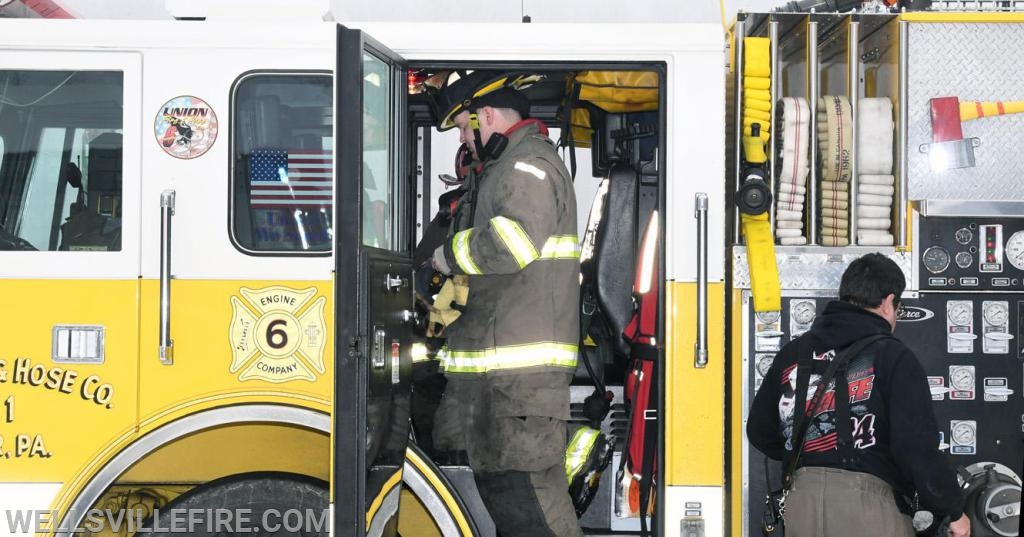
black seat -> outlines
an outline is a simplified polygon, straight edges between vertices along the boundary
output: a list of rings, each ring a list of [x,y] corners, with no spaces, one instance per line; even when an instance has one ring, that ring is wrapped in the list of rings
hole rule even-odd
[[[596,307],[582,303],[584,319],[588,308],[595,310],[587,332],[599,346],[605,366],[611,365],[609,382],[615,382],[618,375],[623,373],[631,351],[629,342],[621,334],[634,315],[633,290],[643,223],[647,221],[658,204],[659,178],[657,167],[658,115],[655,111],[638,113],[604,114],[595,134],[592,154],[595,170],[608,170],[601,189],[605,191],[599,225],[588,224],[581,269],[583,280],[583,297],[589,292]],[[597,217],[592,209],[591,220]]]
[[[113,218],[120,218],[122,210],[121,204],[122,194],[122,135],[118,133],[105,133],[96,137],[90,142],[87,171],[87,204],[91,211],[101,215]]]
[[[121,249],[122,179],[122,135],[117,133],[103,133],[89,142],[87,173],[84,181],[79,180],[77,186],[69,179],[69,184],[86,189],[85,205],[74,203],[67,221],[61,226],[61,239],[60,250],[84,251],[117,251]]]
[[[631,167],[624,165],[614,165],[609,171],[606,181],[608,185],[601,222],[598,228],[593,256],[589,262],[592,266],[593,292],[612,336],[613,350],[625,357],[629,352],[629,346],[620,335],[633,314],[632,290],[634,281],[636,257],[638,175]]]
[[[635,269],[638,208],[637,197],[639,177],[635,170],[623,163],[611,166],[598,191],[583,240],[584,250],[581,262],[582,286],[581,293],[583,322],[587,329],[587,333],[598,346],[582,348],[600,379],[604,383],[605,368],[615,362],[615,355],[624,363],[629,354],[629,345],[622,336],[622,332],[632,316],[633,310],[632,291]],[[591,381],[581,359],[573,382],[588,385]],[[600,203],[600,212],[595,211]]]

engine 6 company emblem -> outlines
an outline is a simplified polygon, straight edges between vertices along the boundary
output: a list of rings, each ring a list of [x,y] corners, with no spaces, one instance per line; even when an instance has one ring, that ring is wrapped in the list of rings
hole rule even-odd
[[[275,383],[297,380],[316,381],[317,374],[325,374],[324,354],[326,343],[326,325],[324,315],[326,299],[322,296],[310,303],[317,290],[313,288],[295,290],[279,286],[260,289],[241,288],[240,293],[244,300],[235,295],[230,298],[233,312],[230,328],[230,338],[233,357],[229,372],[239,375],[241,381],[257,379]]]
[[[213,108],[202,99],[192,96],[180,96],[167,101],[157,113],[154,126],[156,139],[161,148],[170,156],[182,159],[191,159],[201,156],[211,148],[218,136],[218,120]]]

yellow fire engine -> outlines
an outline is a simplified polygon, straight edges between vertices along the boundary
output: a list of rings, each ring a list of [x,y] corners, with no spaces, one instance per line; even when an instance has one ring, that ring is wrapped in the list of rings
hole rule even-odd
[[[600,185],[591,172],[591,154],[617,147],[599,115],[620,121],[619,147],[644,146],[631,168],[610,152],[593,161],[596,167],[620,167],[635,201],[615,263],[628,271],[618,284],[620,333],[632,307],[633,271],[645,214],[658,214],[662,235],[661,317],[653,346],[668,361],[658,381],[666,397],[661,411],[649,410],[665,440],[658,463],[658,519],[675,528],[685,519],[712,535],[724,531],[724,392],[722,255],[724,212],[723,177],[723,44],[720,26],[467,25],[367,24],[360,32],[322,21],[215,21],[136,22],[4,20],[0,89],[2,280],[4,342],[0,351],[0,439],[0,505],[14,515],[48,510],[59,533],[89,528],[91,510],[137,508],[147,520],[157,509],[179,506],[231,509],[242,493],[261,494],[278,509],[330,507],[334,534],[494,535],[464,465],[438,465],[407,439],[415,320],[411,251],[434,212],[458,142],[438,135],[428,95],[410,91],[417,76],[461,69],[528,69],[543,80],[529,89],[535,117],[562,129],[567,86],[586,73],[645,73],[642,124],[629,125],[627,113],[593,109],[594,125],[610,142],[575,144],[582,215]],[[639,518],[616,515],[611,470],[583,523],[596,529],[633,532]],[[618,395],[613,410],[621,452],[623,364],[609,361],[608,388]],[[699,215],[708,236],[696,234],[695,199],[705,200]],[[641,110],[613,93],[621,111]],[[698,323],[706,327],[694,354]],[[586,380],[573,393],[594,391]],[[591,107],[584,94],[576,109]]]

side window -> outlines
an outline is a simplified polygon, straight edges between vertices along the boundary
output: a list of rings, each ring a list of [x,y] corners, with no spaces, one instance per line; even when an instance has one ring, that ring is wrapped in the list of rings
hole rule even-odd
[[[250,253],[293,253],[330,252],[334,235],[332,225],[333,168],[332,139],[333,89],[330,73],[257,73],[243,76],[233,87],[231,218],[231,235],[238,248]]]
[[[0,250],[120,251],[121,247],[122,145],[121,140],[122,118],[123,73],[108,71],[50,71],[0,70],[0,172]]]

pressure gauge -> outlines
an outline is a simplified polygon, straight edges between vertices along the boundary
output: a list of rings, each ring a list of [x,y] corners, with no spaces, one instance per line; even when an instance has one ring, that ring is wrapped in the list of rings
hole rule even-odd
[[[962,269],[967,269],[972,265],[974,257],[971,253],[964,251],[956,253],[954,260],[957,266]]]
[[[947,314],[949,319],[954,325],[965,326],[971,324],[973,311],[967,303],[960,302],[950,303],[947,309]]]
[[[985,319],[990,325],[997,326],[1002,326],[1006,325],[1008,314],[1008,307],[1006,303],[1002,302],[991,302],[985,306],[983,314]]]
[[[757,371],[763,378],[767,373],[771,366],[773,362],[774,356],[771,354],[761,354],[757,360],[756,367]]]
[[[794,320],[798,323],[806,325],[812,323],[816,316],[816,310],[814,302],[810,301],[802,301],[795,304],[791,313]]]
[[[770,324],[777,322],[780,316],[780,311],[765,311],[763,312],[757,312],[756,315],[757,320],[761,322],[761,323]]]
[[[961,228],[955,232],[955,240],[959,243],[965,245],[970,244],[973,238],[973,234],[970,229],[966,228]]]
[[[972,445],[975,443],[976,433],[975,428],[970,423],[960,422],[955,425],[951,432],[951,437],[956,444],[962,445]]]
[[[945,248],[938,246],[933,246],[925,250],[922,257],[923,264],[928,271],[935,274],[943,272],[950,265],[950,254]]]
[[[1019,270],[1024,270],[1024,231],[1018,231],[1011,235],[1006,244],[1005,250],[1005,254],[1011,265]]]
[[[967,368],[951,368],[950,383],[951,388],[958,391],[973,391],[975,384],[975,376],[972,370]]]

